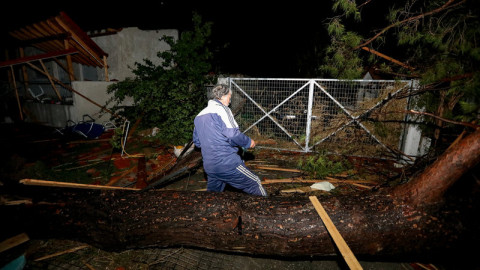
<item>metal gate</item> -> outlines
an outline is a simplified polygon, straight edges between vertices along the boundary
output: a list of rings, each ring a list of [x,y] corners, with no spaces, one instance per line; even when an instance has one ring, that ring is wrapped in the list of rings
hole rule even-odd
[[[391,158],[396,157],[404,135],[404,128],[405,113],[409,100],[405,98],[413,85],[413,81],[372,80],[297,79],[265,79],[243,78],[228,78],[228,83],[233,92],[231,108],[240,127],[245,133],[254,139],[259,147],[306,152],[317,151],[349,155]]]

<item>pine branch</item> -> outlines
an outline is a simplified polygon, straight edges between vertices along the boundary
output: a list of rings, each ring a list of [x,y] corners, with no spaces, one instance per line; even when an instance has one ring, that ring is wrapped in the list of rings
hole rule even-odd
[[[398,113],[402,113],[413,114],[429,116],[443,122],[447,122],[452,124],[461,125],[475,129],[480,129],[480,125],[477,125],[473,123],[466,122],[462,122],[448,119],[441,117],[431,113],[426,112],[422,112],[413,110],[407,110],[405,111],[397,111],[383,112],[383,114]]]
[[[424,18],[425,17],[432,15],[447,9],[450,8],[460,5],[466,2],[466,0],[463,0],[457,3],[453,3],[457,0],[448,0],[445,4],[438,8],[431,11],[414,16],[394,23],[384,28],[378,33],[374,36],[365,42],[355,47],[354,50],[356,50],[365,46],[371,43],[386,32],[392,28],[397,27],[406,23]]]
[[[373,0],[367,0],[361,4],[356,7],[359,8],[360,8],[366,5],[372,1]]]

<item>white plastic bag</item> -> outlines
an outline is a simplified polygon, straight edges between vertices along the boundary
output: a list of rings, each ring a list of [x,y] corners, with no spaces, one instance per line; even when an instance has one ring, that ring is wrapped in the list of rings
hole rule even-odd
[[[309,186],[313,189],[328,191],[329,191],[335,188],[330,182],[326,181],[324,181],[315,183],[313,185]]]

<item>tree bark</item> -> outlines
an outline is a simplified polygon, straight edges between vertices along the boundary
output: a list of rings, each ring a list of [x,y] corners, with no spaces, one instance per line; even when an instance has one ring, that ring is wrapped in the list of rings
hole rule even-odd
[[[392,196],[399,198],[403,198],[406,204],[414,206],[425,204],[432,204],[439,203],[442,199],[446,191],[466,172],[480,162],[480,128],[473,133],[458,142],[455,146],[450,148],[437,159],[433,164],[428,167],[417,177],[405,184],[397,187],[392,192]]]
[[[0,208],[2,217],[7,217],[13,229],[26,231],[30,237],[59,237],[82,241],[106,250],[121,250],[134,248],[180,246],[190,246],[216,250],[254,254],[292,256],[315,255],[325,256],[338,254],[335,246],[320,218],[307,197],[261,197],[229,192],[218,193],[185,191],[162,191],[151,189],[145,192],[133,191],[103,191],[89,190],[43,189],[35,188],[31,205],[4,206]],[[441,157],[421,175],[407,184],[394,188],[343,196],[320,196],[319,200],[354,254],[358,256],[424,256],[459,252],[468,244],[479,240],[478,221],[474,218],[478,212],[478,196],[457,196],[452,200],[447,200],[447,190],[463,174],[478,163],[480,134],[479,129]]]

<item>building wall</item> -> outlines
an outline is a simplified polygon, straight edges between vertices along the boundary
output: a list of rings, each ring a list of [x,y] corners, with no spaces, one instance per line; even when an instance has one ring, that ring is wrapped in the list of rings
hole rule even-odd
[[[162,60],[157,55],[158,52],[168,50],[169,47],[167,43],[158,41],[164,36],[173,36],[174,40],[178,40],[178,31],[173,29],[171,30],[152,30],[144,31],[132,26],[131,28],[126,28],[116,34],[92,38],[108,55],[107,61],[108,65],[108,74],[110,82],[105,81],[105,69],[95,68],[74,64],[75,76],[77,80],[73,81],[71,85],[73,89],[81,94],[72,93],[73,105],[41,103],[37,100],[33,100],[25,104],[30,112],[25,121],[40,123],[46,125],[60,128],[66,126],[66,121],[70,120],[76,122],[83,121],[83,116],[88,115],[95,119],[97,123],[104,123],[110,121],[111,115],[92,102],[103,106],[111,96],[107,94],[107,87],[117,81],[121,81],[129,77],[134,77],[132,70],[136,62],[143,63],[144,59],[148,59],[156,65],[160,64]],[[55,64],[52,60],[47,66],[52,75],[61,77],[63,81],[68,80],[66,73],[59,71],[62,68],[56,68]],[[30,85],[34,90],[40,86],[37,85]],[[130,99],[123,104],[128,105],[132,103]],[[44,82],[43,88],[48,88],[48,83]],[[42,78],[43,81],[48,80]]]
[[[107,94],[107,89],[109,85],[113,84],[113,82],[97,81],[75,81],[71,83],[73,88],[84,96],[91,100],[95,102],[96,104],[93,103],[80,95],[76,94],[73,95],[73,100],[74,108],[71,119],[76,122],[84,121],[84,115],[88,115],[95,120],[96,123],[102,124],[106,122],[110,121],[111,114],[101,108],[100,106],[104,106],[108,100],[112,96]]]
[[[133,27],[124,29],[116,34],[91,38],[108,54],[107,63],[108,61],[108,75],[110,80],[118,80],[120,81],[133,76],[132,70],[135,66],[135,62],[144,63],[144,59],[148,59],[156,65],[160,65],[162,60],[156,55],[160,51],[165,51],[169,49],[169,45],[163,41],[159,41],[164,35],[173,37],[175,41],[178,40],[178,30],[173,29],[167,30],[150,30],[146,31]],[[105,80],[105,73],[103,69],[98,69],[98,80]]]

